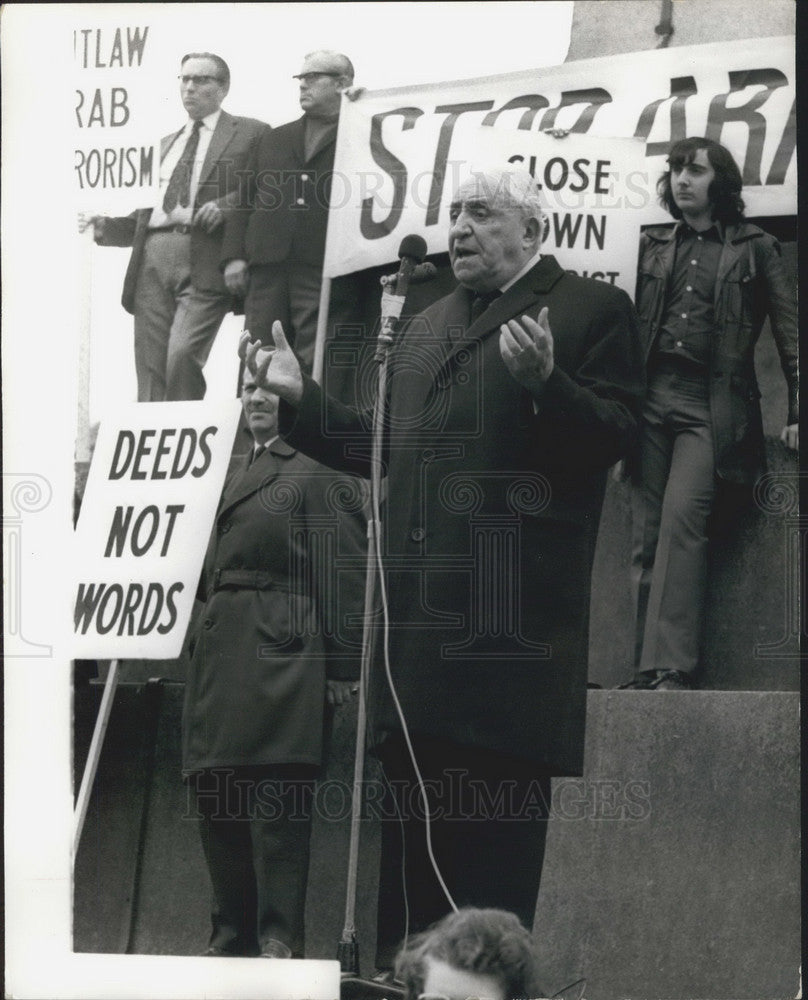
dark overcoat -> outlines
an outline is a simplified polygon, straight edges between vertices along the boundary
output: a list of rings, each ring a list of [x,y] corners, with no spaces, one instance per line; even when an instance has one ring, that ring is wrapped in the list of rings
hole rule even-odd
[[[361,483],[323,468],[278,439],[253,464],[241,466],[226,484],[206,555],[200,589],[205,605],[197,620],[186,687],[183,721],[183,768],[186,773],[200,768],[298,763],[320,765],[326,678],[357,679],[361,649],[361,614],[364,600],[365,546]]]
[[[586,694],[590,575],[607,470],[632,444],[643,386],[641,353],[634,309],[627,294],[604,283],[568,275],[552,257],[545,257],[469,326],[470,292],[461,287],[409,322],[391,359],[385,448],[388,499],[381,526],[391,626],[389,640],[391,672],[409,731],[528,758],[558,773],[578,773],[582,765]],[[371,419],[329,399],[322,431],[319,387],[307,379],[300,408],[281,407],[281,433],[325,463],[359,472]],[[535,318],[546,304],[554,341],[555,367],[538,402],[511,377],[499,354],[499,325],[525,313]],[[402,727],[387,690],[384,664],[376,664],[370,701],[371,719],[377,738]]]
[[[231,204],[230,198],[236,196],[244,182],[245,172],[254,146],[263,134],[271,131],[269,125],[254,119],[231,115],[222,110],[211,139],[200,174],[193,210],[210,201],[215,201],[224,212]],[[125,310],[133,315],[136,289],[152,208],[143,208],[124,218],[106,218],[96,241],[102,246],[132,246],[132,252],[125,276],[121,301]],[[211,234],[196,225],[191,232],[191,280],[195,290],[227,294],[220,265],[224,224]],[[163,137],[161,143],[161,160],[182,134],[181,130]]]
[[[304,144],[305,116],[268,131],[255,146],[251,157],[241,204],[227,215],[220,260],[245,259],[251,265],[279,264],[288,260],[322,267],[324,254],[336,143],[336,132],[329,136],[307,157]]]
[[[709,395],[711,423],[717,476],[730,483],[751,484],[766,470],[765,451],[759,390],[754,367],[755,348],[767,315],[771,321],[771,328],[788,388],[789,405],[787,421],[790,425],[799,421],[799,350],[797,324],[796,287],[785,271],[778,241],[753,224],[743,222],[724,226],[722,251],[719,262],[714,295],[715,326],[710,345],[709,370]],[[643,235],[640,246],[636,303],[640,320],[645,356],[649,356],[665,316],[667,292],[675,264],[678,225],[650,228]]]

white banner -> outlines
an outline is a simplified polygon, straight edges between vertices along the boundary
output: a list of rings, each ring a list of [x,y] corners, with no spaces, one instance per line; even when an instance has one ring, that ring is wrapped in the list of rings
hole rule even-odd
[[[157,203],[159,190],[160,146],[154,127],[155,116],[152,75],[155,69],[150,59],[149,26],[131,21],[120,26],[93,24],[92,7],[84,8],[91,16],[77,24],[73,34],[75,82],[73,171],[78,210],[89,209],[111,215],[123,215],[143,206]]]
[[[688,135],[704,135],[727,145],[743,171],[747,216],[796,215],[796,138],[794,38],[789,36],[637,52],[500,76],[364,93],[355,102],[344,101],[340,121],[324,272],[331,277],[396,260],[402,237],[417,232],[426,239],[429,254],[447,250],[447,206],[473,147],[475,160],[490,159],[480,129],[535,132],[558,128],[590,137],[587,156],[597,160],[601,138],[636,138],[642,141],[644,168],[652,185],[663,171],[670,143]]]
[[[100,428],[75,535],[74,560],[74,656],[84,658],[174,658],[180,653],[190,617],[207,543],[224,481],[240,412],[238,400],[131,404]]]

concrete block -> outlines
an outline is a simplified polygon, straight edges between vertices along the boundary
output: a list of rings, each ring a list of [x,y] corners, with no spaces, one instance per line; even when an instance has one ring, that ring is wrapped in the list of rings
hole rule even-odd
[[[584,781],[557,782],[534,933],[543,958],[545,982],[557,988],[583,975],[587,980],[586,1000],[665,998],[669,1000],[751,1000],[796,997],[799,985],[800,909],[799,696],[792,693],[665,692],[590,692]]]

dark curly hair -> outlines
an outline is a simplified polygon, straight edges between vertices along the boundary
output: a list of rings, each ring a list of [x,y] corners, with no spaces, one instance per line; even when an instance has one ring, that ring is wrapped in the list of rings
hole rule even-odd
[[[507,1000],[521,1000],[544,995],[537,982],[537,962],[533,938],[514,914],[498,909],[479,909],[468,907],[447,915],[428,930],[410,939],[396,959],[396,976],[404,983],[406,1000],[415,1000],[423,992],[426,975],[426,958],[432,957],[461,970],[493,977],[501,983]]]
[[[716,175],[709,188],[713,218],[725,224],[737,222],[743,218],[744,204],[741,194],[743,183],[740,171],[732,156],[725,147],[709,139],[701,137],[689,137],[674,143],[668,154],[668,169],[657,182],[657,191],[660,203],[676,220],[683,217],[682,211],[675,203],[671,186],[671,171],[693,162],[697,152],[702,149],[706,151],[707,158]]]

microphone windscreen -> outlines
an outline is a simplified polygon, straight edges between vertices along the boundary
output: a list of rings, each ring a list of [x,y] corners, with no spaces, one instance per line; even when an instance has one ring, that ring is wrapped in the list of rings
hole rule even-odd
[[[404,237],[400,245],[398,255],[400,259],[407,257],[414,259],[419,263],[423,261],[427,252],[427,244],[423,237],[417,234],[411,234]]]

